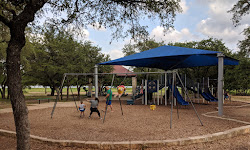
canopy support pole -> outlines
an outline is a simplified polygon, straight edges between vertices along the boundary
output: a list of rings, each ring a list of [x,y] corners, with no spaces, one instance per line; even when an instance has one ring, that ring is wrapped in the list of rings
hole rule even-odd
[[[174,74],[173,72],[172,86],[172,93],[171,106],[171,110],[170,123],[170,130],[172,127],[172,115],[173,109],[174,95],[174,91],[173,93],[174,89]]]
[[[224,59],[224,55],[223,53],[219,53],[217,54],[218,60],[218,116],[222,116],[223,114],[223,75]]]
[[[94,70],[95,76],[94,74],[95,78],[95,97],[98,98],[98,88],[99,90],[98,83],[98,65],[96,65],[94,66]]]

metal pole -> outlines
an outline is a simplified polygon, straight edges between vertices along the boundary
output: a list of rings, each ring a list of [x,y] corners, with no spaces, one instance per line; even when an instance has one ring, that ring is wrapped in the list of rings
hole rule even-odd
[[[198,84],[197,82],[198,86],[197,90],[198,94],[198,104],[200,100],[200,94],[201,94],[199,90],[200,90],[199,86],[199,82]],[[204,99],[203,100],[204,102]]]
[[[143,93],[144,95],[142,97],[142,104],[144,104],[145,96],[145,92]],[[142,80],[142,85],[144,89],[144,80]],[[140,88],[140,90],[141,90],[141,89]]]
[[[194,106],[192,101],[191,100],[187,94],[187,96],[188,98],[197,116],[202,126],[203,126],[203,123],[202,123],[198,114]],[[177,75],[180,81],[182,86],[184,87],[183,83],[182,82],[178,73],[177,71]],[[187,93],[186,89],[185,92],[186,93]]]
[[[219,53],[217,54],[218,60],[218,115],[221,116],[223,115],[223,75],[224,55],[223,53]]]
[[[95,78],[95,97],[98,98],[98,88],[99,90],[98,85],[98,65],[96,65],[94,66],[94,70],[95,76],[94,74]]]
[[[108,102],[106,104],[106,108],[104,117],[103,122],[104,123],[107,111],[107,108],[110,100],[109,99],[108,97]],[[112,88],[114,80],[115,74],[113,74],[111,85],[110,89],[112,92]]]
[[[167,83],[167,74],[165,72],[165,105],[167,105],[167,85],[166,87]]]
[[[145,105],[147,105],[147,95],[148,91],[147,86],[148,78],[148,74],[146,75],[145,86]]]
[[[174,79],[175,87],[175,91],[174,89],[175,93],[174,92],[175,96],[177,109],[177,115],[179,120],[178,104],[177,94],[177,90],[178,90],[176,83],[176,73],[174,73]]]
[[[159,80],[157,80],[157,105],[159,105]]]
[[[105,113],[103,121],[104,124],[105,120],[105,119],[107,111],[107,106],[109,105],[106,105],[108,104],[110,100],[108,98],[108,100],[107,104],[106,104]]]
[[[172,127],[172,114],[173,108],[174,94],[174,74],[173,72],[172,86],[172,93],[171,106],[171,110],[170,123],[170,130]]]
[[[211,89],[212,91],[211,92],[213,96],[213,83]]]
[[[55,101],[54,106],[51,113],[51,119],[53,116],[53,114],[55,110],[57,102],[59,99],[59,97],[60,93],[57,93],[57,96]],[[64,74],[63,81],[62,79],[61,85],[59,89],[60,92],[62,88],[66,77],[66,74]]]
[[[210,88],[209,83],[209,76],[208,79],[208,88]]]
[[[122,114],[123,116],[122,104],[121,105],[120,95],[119,98],[120,106]]]
[[[185,76],[185,91],[186,89],[186,85],[187,87],[186,80],[186,73]],[[185,102],[186,100],[186,93],[185,95]]]
[[[77,111],[79,111],[77,107],[76,100],[75,102],[74,94],[71,87],[70,87],[72,95],[73,95],[73,97]]]

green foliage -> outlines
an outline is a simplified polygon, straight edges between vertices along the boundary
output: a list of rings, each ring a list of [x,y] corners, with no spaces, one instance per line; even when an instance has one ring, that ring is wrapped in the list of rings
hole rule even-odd
[[[249,69],[250,63],[250,59],[249,61],[250,53],[250,28],[248,25],[248,27],[244,29],[243,34],[245,35],[245,39],[241,41],[239,41],[238,46],[240,50],[237,54],[238,55],[235,55],[237,59],[241,60],[240,61],[239,65],[229,69],[226,72],[225,79],[226,85],[225,83],[225,88],[231,90],[236,90],[236,94],[238,93],[243,95],[247,95],[248,88],[249,90],[250,88],[250,67]],[[250,11],[250,4],[248,0],[239,0],[233,7],[232,9],[227,12],[232,13],[233,13],[233,24],[236,26],[240,25],[240,22],[243,16],[248,15]]]
[[[231,57],[235,57],[230,50],[225,45],[221,40],[213,38],[209,38],[209,39],[202,40],[200,41],[196,41],[184,43],[178,43],[180,42],[173,43],[169,43],[169,45],[183,47],[200,49],[207,50],[218,51],[222,52],[227,56]],[[217,79],[218,75],[218,67],[216,66],[205,66],[201,67],[196,67],[180,69],[180,72],[187,75],[188,78],[195,82],[203,83],[203,76],[206,80],[209,76],[210,79]],[[217,86],[217,81],[213,81],[213,80],[209,82],[215,87]],[[229,66],[225,66],[225,70],[227,70]],[[226,81],[225,84],[228,84]]]
[[[0,1],[0,9],[4,11],[0,11],[0,15],[7,19],[0,19],[8,25],[8,21],[14,19],[15,17],[23,12],[28,11],[27,9],[31,9],[32,13],[28,14],[33,16],[35,12],[39,18],[44,15],[49,13],[54,14],[52,18],[47,19],[56,26],[73,24],[80,28],[83,27],[87,27],[87,25],[91,25],[97,28],[104,27],[109,28],[113,31],[113,35],[112,35],[114,39],[127,37],[131,35],[135,39],[144,38],[148,36],[147,28],[148,27],[140,24],[140,18],[148,18],[152,20],[158,18],[160,22],[160,25],[167,29],[173,27],[173,23],[177,12],[181,12],[182,10],[179,4],[180,0],[160,0],[162,1],[154,0],[149,1],[147,0],[140,1],[116,0],[109,0],[111,1],[103,0],[90,0],[86,1],[72,0],[64,1],[66,0],[61,0],[39,1],[37,0],[33,1]],[[43,6],[47,3],[47,7]],[[37,12],[35,11],[40,10]]]
[[[250,4],[249,0],[239,0],[233,7],[232,9],[227,12],[232,13],[233,13],[233,17],[232,20],[235,26],[239,25],[240,23],[241,18],[242,20],[242,16],[244,16],[248,14],[249,14]]]
[[[239,55],[241,56],[239,57],[245,57],[249,58],[250,56],[250,27],[247,28],[243,30],[245,31],[243,32],[245,36],[245,39],[241,41],[239,41],[238,45],[240,49]]]
[[[29,60],[29,67],[25,67],[26,69],[24,75],[25,83],[28,85],[34,85],[36,84],[45,86],[49,86],[52,88],[59,87],[64,73],[88,73],[86,72],[93,73],[94,71],[94,65],[103,61],[109,60],[109,57],[104,55],[105,54],[100,53],[101,49],[99,47],[93,46],[91,42],[88,41],[83,43],[76,41],[73,37],[73,35],[66,31],[59,30],[52,27],[44,29],[41,40],[37,42],[31,43],[33,44],[35,53],[33,53],[26,58]],[[108,70],[108,67],[102,67],[107,70]],[[80,76],[78,80],[82,79]]]
[[[248,58],[241,58],[240,61],[239,65],[235,66],[232,67],[226,70],[225,71],[225,77],[224,79],[226,84],[225,85],[225,89],[232,90],[236,90],[237,92],[235,93],[243,95],[247,95],[248,88],[249,90],[250,88],[250,59]]]

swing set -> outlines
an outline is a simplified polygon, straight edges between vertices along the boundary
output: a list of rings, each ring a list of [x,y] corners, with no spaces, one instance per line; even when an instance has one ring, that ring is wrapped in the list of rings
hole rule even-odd
[[[186,88],[184,88],[184,85],[177,71],[175,69],[174,71],[160,72],[141,72],[125,73],[128,74],[145,74],[147,78],[145,81],[145,92],[143,100],[144,103],[143,104],[147,105],[147,93],[148,91],[147,86],[148,88],[147,83],[148,75],[151,74],[163,74],[165,75],[165,79],[164,84],[165,92],[166,94],[167,85],[172,92],[171,107],[170,126],[171,129],[172,127],[172,116],[173,108],[174,104],[175,104],[177,108],[177,114],[179,119],[178,104],[178,99],[177,92],[174,91],[177,90],[178,90],[176,84],[176,83],[177,76],[184,90],[185,94],[187,97],[189,102],[193,108],[199,120],[201,125],[203,126],[203,123],[202,123],[198,114],[194,106],[192,101],[188,95],[187,92]],[[51,114],[51,119],[53,116],[53,114],[55,110],[57,102],[59,99],[59,91],[63,91],[62,90],[66,77],[69,76],[94,76],[95,78],[95,97],[98,97],[98,75],[113,75],[112,78],[111,86],[110,87],[110,91],[114,85],[114,80],[117,73],[65,73],[59,90],[57,90],[58,94]],[[170,73],[173,75],[172,80],[172,84],[171,82],[172,87],[170,88],[170,83],[168,86],[167,84],[167,74],[168,74]],[[104,116],[103,122],[104,124],[105,120],[107,113],[107,105],[109,102],[109,98],[106,104],[106,108]],[[124,115],[123,112],[121,100],[121,96],[119,96],[119,99],[120,107],[122,115]],[[73,98],[78,112],[78,110],[75,98],[71,87],[71,92],[73,96]],[[157,91],[158,97],[159,97],[159,80],[158,82]],[[157,105],[159,105],[159,98],[158,98],[157,102]],[[165,105],[167,105],[166,99],[166,95],[165,98]],[[126,75],[123,80],[124,83],[124,81],[127,77],[127,75]],[[171,89],[175,89],[173,90],[171,90]]]

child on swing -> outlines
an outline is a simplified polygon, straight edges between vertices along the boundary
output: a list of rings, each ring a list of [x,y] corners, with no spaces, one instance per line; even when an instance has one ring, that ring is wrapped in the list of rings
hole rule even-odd
[[[125,94],[126,89],[124,85],[124,82],[120,82],[122,83],[117,87],[118,93],[115,97],[119,96],[119,99],[121,97],[124,92]]]
[[[84,112],[86,107],[85,103],[84,105],[82,100],[81,103],[79,106],[80,113],[80,117],[84,116]]]

